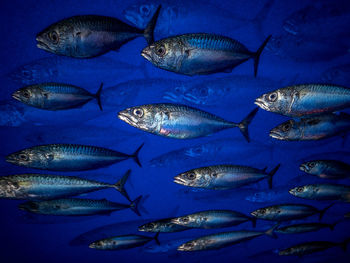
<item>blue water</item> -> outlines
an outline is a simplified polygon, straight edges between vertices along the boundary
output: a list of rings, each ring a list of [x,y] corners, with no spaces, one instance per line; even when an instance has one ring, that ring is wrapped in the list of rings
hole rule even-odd
[[[299,171],[299,164],[309,156],[320,158],[333,158],[350,162],[349,141],[339,137],[316,142],[287,142],[275,141],[267,135],[269,130],[288,118],[260,110],[250,126],[251,144],[247,143],[237,129],[229,129],[205,138],[186,140],[174,140],[146,133],[128,125],[117,118],[117,112],[128,107],[148,103],[171,102],[184,103],[215,114],[228,120],[239,122],[254,106],[254,99],[264,93],[291,84],[313,82],[328,82],[350,87],[349,66],[350,35],[347,29],[350,13],[339,14],[331,8],[313,18],[313,26],[298,25],[302,29],[297,33],[287,32],[283,26],[287,18],[297,11],[316,2],[296,0],[274,1],[266,0],[184,1],[120,1],[116,0],[86,1],[72,1],[13,0],[1,3],[0,75],[1,79],[0,101],[1,175],[39,171],[7,164],[3,158],[8,154],[30,146],[49,143],[76,143],[106,147],[130,154],[142,143],[146,143],[140,154],[142,169],[130,160],[97,170],[64,174],[114,183],[131,167],[132,173],[126,188],[132,199],[141,194],[148,197],[142,217],[138,217],[130,210],[114,212],[109,216],[62,218],[28,215],[16,208],[20,201],[0,200],[0,255],[1,262],[180,262],[207,262],[220,261],[255,262],[260,261],[281,262],[348,262],[349,254],[337,247],[301,258],[277,256],[273,251],[306,241],[326,240],[340,242],[349,237],[349,222],[343,221],[332,231],[325,229],[317,232],[294,235],[281,235],[275,240],[265,236],[216,251],[190,253],[178,252],[173,248],[191,238],[216,232],[252,228],[249,222],[227,229],[211,231],[203,230],[191,230],[179,233],[161,234],[159,238],[163,248],[156,253],[150,247],[157,247],[153,241],[141,248],[112,252],[89,249],[88,244],[96,239],[123,234],[136,234],[138,226],[148,221],[211,209],[233,209],[247,214],[260,207],[285,202],[307,203],[323,209],[329,202],[307,201],[290,196],[287,190],[299,184],[320,181]],[[163,5],[155,33],[156,39],[183,33],[201,32],[222,34],[238,40],[255,52],[267,35],[273,34],[277,48],[269,44],[262,54],[257,78],[253,78],[253,62],[249,61],[234,69],[232,73],[220,73],[208,76],[188,77],[158,69],[139,55],[146,44],[144,38],[138,38],[123,46],[119,52],[110,52],[98,58],[83,60],[57,56],[38,49],[35,40],[36,34],[54,22],[73,15],[96,14],[117,17],[127,22],[128,14],[147,12],[150,3]],[[281,162],[281,167],[275,176],[273,190],[268,190],[267,181],[239,189],[227,191],[195,191],[173,183],[173,178],[176,174],[193,168],[221,163],[248,165],[258,168],[268,167],[268,171]],[[80,86],[95,94],[102,81],[105,86],[102,96],[103,113],[99,111],[95,100],[78,109],[55,112],[44,111],[26,106],[12,99],[10,94],[25,85],[47,81],[63,82]],[[350,209],[349,205],[338,202],[325,214],[324,222],[332,223],[341,219]],[[127,202],[117,191],[110,189],[88,194],[82,197]],[[257,230],[271,228],[272,222],[258,221]],[[335,7],[348,1],[317,1],[319,5],[331,2]],[[317,221],[317,215],[304,220],[309,222]],[[265,2],[272,3],[264,9]]]

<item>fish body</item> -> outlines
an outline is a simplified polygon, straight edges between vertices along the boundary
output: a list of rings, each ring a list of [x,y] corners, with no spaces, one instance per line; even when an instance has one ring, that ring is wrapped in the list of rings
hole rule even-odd
[[[340,86],[325,84],[304,84],[300,85],[296,85],[282,88],[272,92],[264,94],[260,97],[256,99],[255,104],[265,110],[291,117],[300,117],[310,115],[314,115],[335,112],[350,107],[350,89]]]
[[[333,247],[341,245],[338,243],[326,241],[310,241],[312,242],[307,242],[296,245],[283,250],[280,250],[278,254],[281,256],[299,256],[299,257],[328,249],[332,247]]]
[[[100,95],[102,90],[102,83],[100,88],[96,94],[92,94],[84,89],[73,85],[64,84],[56,83],[43,83],[41,84],[33,85],[22,88],[13,93],[12,96],[13,98],[26,104],[30,106],[42,109],[49,110],[63,110],[76,108],[81,107],[88,102],[93,99],[97,100],[101,110],[102,108],[100,99]]]
[[[271,188],[272,184],[272,177],[278,169],[279,165],[269,173],[266,173],[266,171],[246,166],[228,165],[214,165],[216,166],[211,166],[194,169],[178,175],[174,178],[174,182],[179,184],[193,187],[197,187],[209,189],[222,190],[236,188],[253,183],[260,181],[264,179],[269,179],[269,184]]]
[[[105,199],[100,200],[84,199],[75,199],[71,198],[63,199],[58,199],[43,201],[29,201],[19,205],[19,208],[26,211],[37,214],[47,215],[64,216],[86,216],[102,214],[106,214],[108,215],[115,211],[131,208],[136,214],[140,215],[138,208],[138,204],[142,197],[140,196],[129,204],[123,204],[109,201]]]
[[[300,121],[290,120],[279,125],[271,130],[269,135],[274,139],[290,141],[299,141],[318,140],[327,138],[332,137],[338,135],[345,134],[350,128],[350,115],[342,112],[339,114],[328,114],[305,118],[302,118]]]
[[[74,16],[60,21],[48,27],[38,34],[36,38],[37,42],[37,47],[46,51],[60,55],[78,58],[89,58],[98,56],[113,50],[118,50],[124,44],[140,36],[144,35],[150,45],[153,41],[153,33],[160,8],[159,6],[146,28],[142,30],[127,24],[116,18],[96,15],[86,15]]]
[[[302,223],[300,224],[295,224],[277,228],[275,231],[276,233],[289,234],[303,233],[317,231],[324,228],[328,228],[333,231],[335,224],[317,223]]]
[[[179,217],[172,219],[173,223],[187,227],[194,228],[202,228],[207,229],[227,227],[235,226],[248,221],[252,221],[254,227],[256,222],[254,218],[249,217],[239,212],[234,211],[230,210],[207,210],[209,211],[204,211],[191,214],[184,216]]]
[[[114,188],[119,191],[129,199],[128,195],[124,188],[124,185],[130,173],[130,169],[119,182],[115,184],[111,184],[79,178],[80,177],[68,176],[45,175],[39,174],[27,174],[4,176],[0,177],[0,198],[33,200],[46,200],[78,195],[103,189]]]
[[[156,66],[163,69],[181,74],[193,76],[194,75],[212,74],[219,72],[230,72],[235,67],[252,58],[254,59],[254,75],[257,76],[257,70],[261,53],[266,45],[271,36],[267,38],[256,52],[249,51],[244,45],[237,41],[228,37],[212,34],[198,33],[196,34],[185,34],[160,40],[143,49],[141,55]]]
[[[300,170],[312,175],[318,176],[318,177],[326,179],[342,179],[349,178],[350,176],[350,165],[346,163],[340,161],[334,160],[314,160],[303,163],[299,166]]]
[[[171,221],[174,219],[170,218],[165,218],[167,219],[163,219],[147,223],[143,225],[139,226],[138,230],[140,231],[147,232],[151,232],[170,233],[183,231],[189,229],[188,227],[177,224]]]
[[[350,202],[350,186],[335,184],[311,184],[309,185],[300,186],[289,190],[289,193],[297,197],[304,198],[304,199],[321,200],[338,200],[348,202]]]
[[[95,169],[113,164],[127,159],[132,158],[140,165],[138,158],[138,153],[143,145],[140,146],[133,155],[126,154],[111,150],[106,148],[91,146],[72,144],[51,144],[45,145],[36,146],[22,150],[9,155],[6,157],[6,161],[18,165],[32,168],[56,171],[79,171]]]
[[[228,128],[238,127],[249,142],[248,126],[257,112],[257,109],[253,110],[242,122],[238,123],[230,122],[225,120],[210,113],[184,105],[178,104],[162,103],[160,104],[151,104],[138,106],[126,109],[118,113],[118,118],[132,126],[154,134],[166,137],[180,139],[187,139],[203,137]]]

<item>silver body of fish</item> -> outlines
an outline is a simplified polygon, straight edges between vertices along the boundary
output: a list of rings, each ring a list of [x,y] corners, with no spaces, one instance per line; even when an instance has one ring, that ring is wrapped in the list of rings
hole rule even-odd
[[[185,226],[179,225],[173,222],[172,223],[173,218],[167,218],[163,219],[147,223],[142,225],[138,227],[138,230],[144,232],[149,232],[168,233],[178,232],[182,231],[190,229],[189,228]]]
[[[324,179],[345,179],[350,177],[350,165],[344,162],[336,160],[314,160],[303,163],[299,166],[300,170],[305,172],[306,173],[317,176]]]
[[[350,186],[337,184],[329,184],[323,183],[325,184],[313,184],[301,186],[296,187],[289,190],[289,193],[297,197],[306,199],[319,200],[337,200],[346,202],[350,202]]]

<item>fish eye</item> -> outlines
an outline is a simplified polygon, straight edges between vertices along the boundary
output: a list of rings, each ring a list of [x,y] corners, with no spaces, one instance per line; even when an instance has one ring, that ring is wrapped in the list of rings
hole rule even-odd
[[[48,35],[51,41],[55,44],[57,44],[59,42],[59,38],[58,34],[54,31],[51,31]]]
[[[290,130],[292,126],[290,122],[287,123],[282,126],[282,130],[285,132],[289,131]]]
[[[26,90],[25,89],[22,93],[22,95],[26,98],[30,98],[30,92]]]
[[[156,48],[156,54],[159,56],[164,56],[166,52],[166,50],[164,46],[160,46]]]
[[[196,177],[195,173],[192,172],[187,174],[187,178],[191,180],[195,179]]]
[[[143,5],[139,7],[141,8],[139,9],[141,14],[145,16],[148,16],[150,14],[150,10],[148,6],[147,5]]]
[[[19,159],[23,161],[27,161],[28,160],[28,156],[27,155],[22,153],[23,154],[20,154],[18,155]]]
[[[316,163],[315,162],[311,162],[307,165],[311,168],[315,167]]]
[[[189,221],[188,217],[184,217],[183,219],[182,217],[182,222],[187,223]]]
[[[141,118],[143,117],[144,113],[144,112],[141,108],[137,108],[133,110],[133,114],[138,117]]]
[[[303,187],[297,187],[296,191],[300,193],[301,192],[303,192]]]
[[[276,92],[274,92],[268,95],[268,100],[272,102],[276,101],[276,100],[278,96]]]
[[[217,173],[212,173],[211,176],[215,178],[217,177]]]
[[[261,209],[260,212],[261,214],[265,214],[266,213],[266,209]]]

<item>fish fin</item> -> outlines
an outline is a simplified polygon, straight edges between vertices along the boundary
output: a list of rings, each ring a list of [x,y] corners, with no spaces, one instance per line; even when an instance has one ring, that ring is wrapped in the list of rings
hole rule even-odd
[[[250,139],[248,131],[248,127],[252,120],[256,114],[259,108],[257,107],[246,116],[238,125],[239,128],[241,132],[247,141],[250,142]]]
[[[260,56],[262,52],[272,35],[269,35],[265,40],[261,46],[259,48],[253,55],[254,61],[254,76],[256,77],[257,75],[258,67]]]
[[[331,224],[329,224],[330,231],[331,229],[333,231],[336,225],[343,221],[343,219],[342,219],[340,220],[339,220]]]
[[[334,203],[333,203],[329,205],[323,209],[319,211],[319,220],[323,220],[322,219],[326,211],[334,205]]]
[[[252,223],[252,227],[255,228],[256,227],[256,223],[257,219],[258,218],[252,217],[250,219]]]
[[[265,232],[265,234],[275,239],[279,238],[278,237],[275,232],[274,232],[276,228],[281,224],[279,223],[276,224]]]
[[[116,190],[117,190],[130,201],[131,201],[131,200],[124,186],[127,180],[131,173],[131,169],[129,169],[117,183],[113,185]]]
[[[141,215],[138,209],[139,202],[141,201],[142,197],[142,195],[138,197],[130,203],[130,207],[132,211],[134,211],[138,216],[142,216]]]
[[[273,177],[275,173],[276,173],[280,166],[280,164],[278,164],[274,169],[270,171],[268,175],[269,175],[268,182],[270,190],[271,188],[272,190]]]
[[[266,171],[268,167],[267,166],[263,168],[262,171],[262,172],[266,172]]]
[[[340,246],[343,250],[344,251],[346,252],[347,250],[347,246],[349,242],[350,244],[350,238],[349,238],[345,240],[339,244]]]
[[[154,237],[155,242],[159,245],[160,245],[160,243],[159,238],[158,240],[159,234],[161,232],[157,232]]]
[[[97,100],[98,104],[101,111],[104,109],[102,109],[101,98],[101,94],[103,86],[103,83],[101,83],[99,88],[96,94],[95,93],[95,97]]]
[[[145,28],[143,33],[146,40],[149,46],[150,45],[154,42],[154,29],[156,25],[157,20],[160,12],[161,6],[162,5],[159,5],[153,16]]]
[[[142,148],[144,145],[144,144],[143,142],[131,156],[137,164],[141,167],[142,167],[142,166],[139,159],[139,152]]]

